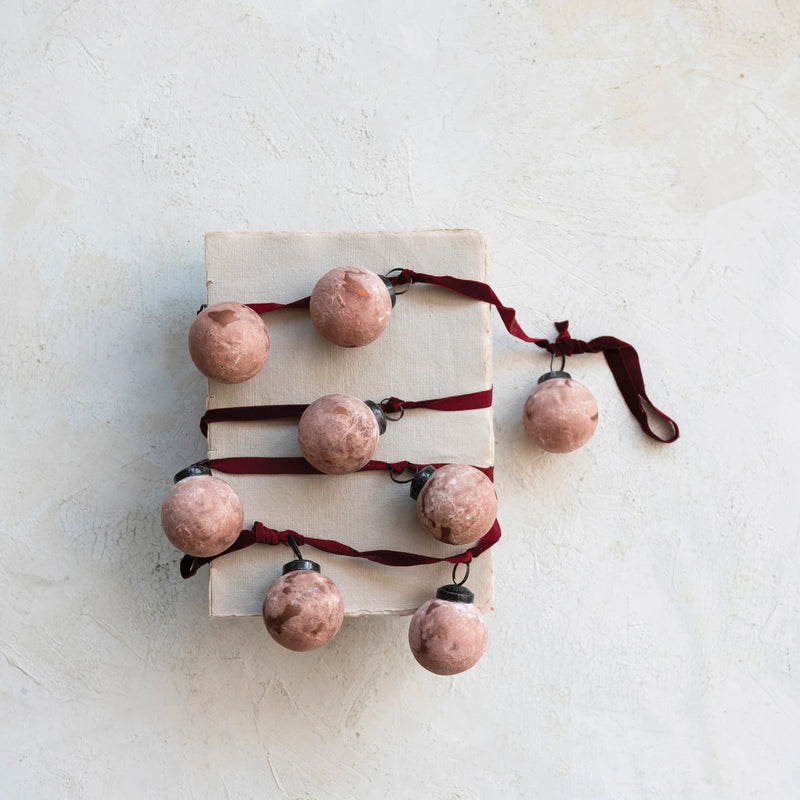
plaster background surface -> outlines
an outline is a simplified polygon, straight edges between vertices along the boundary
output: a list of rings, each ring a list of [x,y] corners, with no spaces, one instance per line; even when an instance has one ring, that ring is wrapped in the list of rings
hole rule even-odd
[[[9,2],[0,9],[0,238],[4,303],[0,322],[4,463],[0,509],[4,587],[0,597],[0,798],[571,798],[796,798],[800,768],[798,657],[798,238],[800,211],[800,6],[794,2],[626,0],[368,3],[135,2]],[[651,399],[681,424],[682,439],[666,447],[645,438],[627,412],[601,357],[577,357],[569,366],[599,399],[602,421],[590,445],[566,458],[543,454],[526,440],[521,423],[522,402],[548,359],[508,336],[494,317],[495,426],[503,540],[496,549],[497,593],[486,657],[466,675],[443,679],[418,669],[406,645],[407,618],[349,619],[330,647],[302,656],[273,648],[257,619],[208,619],[205,578],[180,581],[176,555],[159,529],[158,511],[173,471],[204,453],[197,427],[205,386],[185,352],[185,331],[203,297],[203,233],[215,230],[404,230],[476,226],[489,236],[491,283],[533,335],[552,335],[552,321],[569,317],[574,336],[615,335],[638,346]]]

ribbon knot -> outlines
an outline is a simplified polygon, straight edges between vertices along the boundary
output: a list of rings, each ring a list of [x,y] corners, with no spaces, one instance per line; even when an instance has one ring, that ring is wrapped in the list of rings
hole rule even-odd
[[[390,397],[380,402],[380,407],[382,411],[390,413],[395,413],[403,410],[405,403],[406,402],[396,397]]]
[[[391,276],[389,279],[393,285],[403,284],[411,281],[416,273],[415,271],[409,268],[402,268],[396,276]]]
[[[387,465],[390,472],[391,472],[397,475],[401,474],[408,469],[412,469],[416,471],[418,469],[417,465],[413,464],[405,459],[404,461],[394,462]]]
[[[555,326],[558,333],[556,338],[556,342],[561,342],[566,341],[572,339],[568,328],[569,323],[566,319],[565,321],[557,322],[556,321]]]
[[[558,332],[554,342],[546,344],[544,348],[554,356],[570,356],[578,352],[585,352],[580,348],[584,343],[579,340],[575,340],[572,338],[568,328],[569,322],[566,320],[555,323],[555,327]]]
[[[254,542],[273,546],[282,545],[287,545],[289,536],[293,537],[298,545],[304,545],[305,539],[302,535],[290,530],[280,531],[268,527],[257,520],[252,527],[252,535]]]
[[[277,545],[282,543],[278,531],[267,527],[260,522],[256,521],[253,526],[252,530],[255,542],[270,545]]]

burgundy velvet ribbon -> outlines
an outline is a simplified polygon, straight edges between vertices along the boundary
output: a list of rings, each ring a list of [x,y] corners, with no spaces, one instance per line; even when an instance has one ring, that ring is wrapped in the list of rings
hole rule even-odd
[[[406,409],[424,408],[436,410],[451,411],[471,410],[491,407],[492,403],[493,389],[491,386],[489,389],[458,395],[420,401],[405,401],[395,397],[387,398],[380,403],[381,408],[384,412],[393,413]]]
[[[247,475],[255,474],[260,475],[285,474],[323,474],[301,457],[229,457],[225,458],[208,459],[202,463],[215,470],[226,474]],[[388,470],[398,475],[406,470],[411,469],[417,470],[422,466],[430,465],[437,469],[446,463],[429,463],[419,465],[408,461],[390,462],[371,460],[357,472]],[[490,480],[494,480],[494,467],[474,467],[484,473]]]
[[[275,303],[251,303],[243,304],[255,311],[259,314],[266,313],[276,310],[283,309],[301,308],[306,309],[309,307],[310,296],[308,296],[296,301],[285,304]]]
[[[207,436],[208,426],[211,422],[225,421],[257,421],[292,418],[299,418],[307,407],[307,404],[286,404],[220,408],[208,410],[200,420],[200,428],[204,436]],[[488,389],[466,394],[419,401],[407,401],[394,397],[387,398],[378,404],[385,413],[394,413],[407,409],[424,408],[449,411],[471,410],[490,407],[492,403],[492,387]]]
[[[654,405],[647,395],[638,355],[632,345],[612,336],[602,336],[586,341],[573,339],[569,333],[567,321],[555,323],[558,335],[554,343],[545,338],[530,337],[516,321],[516,310],[503,304],[490,286],[481,282],[444,275],[431,275],[403,268],[389,278],[392,284],[420,283],[438,286],[470,298],[489,303],[495,307],[509,333],[523,341],[534,344],[556,356],[568,356],[584,353],[599,353],[603,354],[626,404],[644,432],[656,441],[670,443],[679,438],[679,429],[677,423]],[[245,304],[259,313],[264,313],[283,308],[308,308],[309,296],[287,304],[271,303],[259,303]],[[662,436],[650,427],[649,414],[660,420],[669,432]],[[204,417],[201,428],[214,419]],[[262,419],[274,417],[256,417]]]
[[[349,546],[334,540],[306,537],[291,530],[280,531],[266,527],[261,522],[255,522],[253,528],[241,532],[236,542],[225,551],[217,556],[209,557],[197,557],[184,555],[180,563],[181,576],[185,579],[191,577],[205,564],[220,556],[240,550],[257,543],[271,545],[289,545],[289,536],[293,537],[298,546],[308,545],[329,554],[366,559],[387,566],[414,566],[446,562],[454,564],[468,563],[494,545],[502,537],[499,524],[496,519],[494,524],[475,545],[460,553],[450,556],[440,558],[401,551],[381,550],[359,551]]]
[[[535,338],[527,335],[516,320],[515,309],[503,305],[491,287],[481,282],[447,276],[430,275],[409,269],[404,269],[390,278],[393,284],[421,283],[439,286],[470,298],[486,302],[496,307],[508,332],[523,341],[532,343],[556,356],[568,356],[584,353],[603,353],[609,367],[626,404],[644,432],[653,439],[666,443],[674,442],[680,435],[677,423],[653,405],[646,393],[638,355],[632,345],[612,336],[601,336],[587,342],[572,338],[568,330],[568,321],[554,323],[559,334],[554,343],[544,338]],[[664,437],[651,429],[648,417],[649,412],[666,424],[671,432]]]

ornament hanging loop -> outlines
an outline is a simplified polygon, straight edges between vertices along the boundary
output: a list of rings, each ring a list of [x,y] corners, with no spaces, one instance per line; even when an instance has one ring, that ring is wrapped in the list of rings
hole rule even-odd
[[[540,376],[536,384],[540,384],[548,380],[557,378],[570,379],[571,375],[565,371],[566,356],[562,353],[561,354],[551,353],[550,366],[550,371]],[[554,369],[554,362],[557,355],[560,355],[561,363],[558,369]]]
[[[392,466],[389,467],[389,471],[390,479],[397,484],[407,484],[412,482],[418,470],[417,465],[409,464],[403,469],[398,471]],[[410,478],[401,480],[396,477],[401,475],[408,470],[412,470],[414,473]]]
[[[400,406],[399,411],[399,416],[393,417],[389,416],[389,412],[384,409],[384,406],[390,402],[391,398],[383,398],[378,405],[380,406],[387,421],[390,422],[397,422],[401,420],[404,416],[405,410],[404,406]]]
[[[293,534],[289,534],[286,538],[286,542],[291,548],[295,556],[295,560],[288,562],[283,565],[282,574],[285,575],[290,572],[299,571],[310,571],[320,572],[320,565],[316,562],[309,560],[303,558]]]
[[[453,585],[458,586],[463,586],[466,582],[469,576],[470,572],[470,562],[463,562],[463,566],[465,567],[464,577],[459,581],[457,579],[457,571],[460,564],[458,563],[454,564],[452,572],[452,579]]]
[[[296,541],[293,535],[289,534],[287,537],[287,541],[293,551],[295,555],[297,560],[303,560],[303,558]]]
[[[408,278],[406,282],[399,285],[406,287],[402,291],[398,291],[395,285],[394,292],[397,297],[404,294],[410,290],[413,284],[413,279]],[[383,277],[386,279],[391,281],[391,277],[395,272],[399,275],[403,273],[403,268],[395,268],[387,272]]]
[[[192,464],[175,474],[173,478],[173,482],[176,483],[185,478],[188,477],[200,475],[211,475],[211,470],[208,465],[209,464],[208,459],[205,459]]]

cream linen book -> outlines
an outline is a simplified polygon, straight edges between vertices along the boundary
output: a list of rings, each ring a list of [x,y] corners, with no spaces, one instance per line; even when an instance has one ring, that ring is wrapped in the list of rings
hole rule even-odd
[[[490,307],[439,287],[416,285],[398,299],[387,328],[376,341],[362,348],[343,349],[327,342],[314,329],[307,310],[279,310],[263,315],[271,334],[271,351],[266,366],[255,378],[235,386],[209,381],[207,408],[310,402],[329,393],[341,393],[376,402],[393,395],[409,402],[474,392],[491,387]],[[487,248],[483,234],[469,229],[400,233],[211,233],[205,239],[208,305],[223,301],[287,303],[309,295],[316,281],[331,268],[355,265],[383,274],[397,267],[482,281],[487,280]],[[215,472],[234,487],[244,503],[246,528],[257,520],[274,529],[292,529],[304,535],[338,540],[359,550],[392,549],[437,556],[451,555],[462,550],[436,541],[419,525],[408,485],[395,485],[383,471],[340,475],[231,475]],[[401,421],[389,424],[373,458],[384,461],[453,462],[492,467],[494,459],[492,412],[491,408],[466,411],[408,410]],[[317,561],[341,591],[347,615],[410,614],[442,585],[451,582],[452,565],[447,563],[410,567],[387,567],[364,560],[330,555],[305,545],[302,556]],[[211,561],[209,589],[211,616],[258,616],[266,590],[293,556],[286,546],[255,545]],[[243,456],[299,456],[295,419],[266,422],[219,422],[209,425],[208,458]],[[472,562],[468,585],[482,609],[490,607],[493,596],[493,554],[491,549]]]

